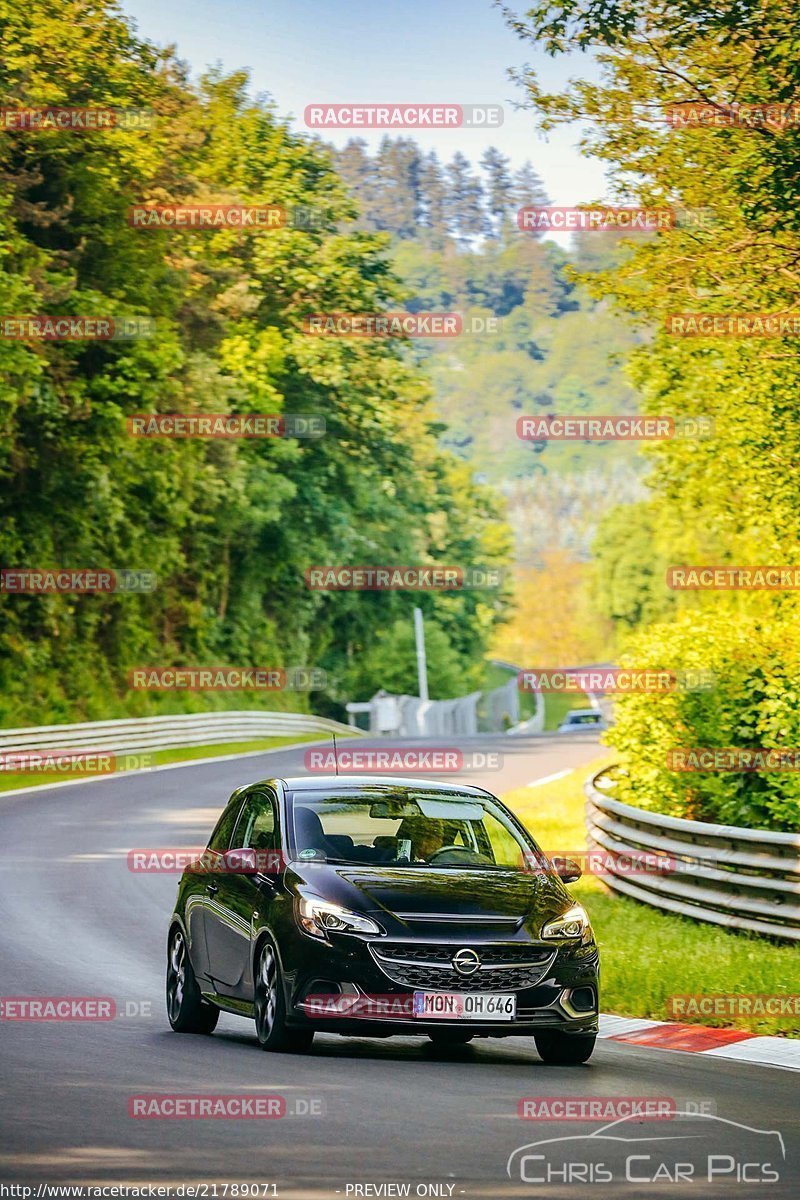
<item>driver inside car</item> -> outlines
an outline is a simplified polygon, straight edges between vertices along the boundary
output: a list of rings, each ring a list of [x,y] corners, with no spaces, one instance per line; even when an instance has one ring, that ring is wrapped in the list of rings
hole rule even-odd
[[[445,827],[445,823],[440,820],[421,817],[406,817],[402,822],[397,834],[398,842],[403,839],[407,839],[411,841],[412,852],[411,857],[412,861],[428,861],[434,853],[447,844]]]

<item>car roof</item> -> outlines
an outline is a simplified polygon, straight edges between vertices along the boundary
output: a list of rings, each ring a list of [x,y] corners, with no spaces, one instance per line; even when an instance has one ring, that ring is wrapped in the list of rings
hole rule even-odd
[[[387,775],[340,774],[342,775],[329,775],[288,777],[277,780],[268,780],[256,781],[265,784],[280,782],[287,791],[297,792],[346,790],[350,791],[357,790],[373,791],[377,788],[405,789],[416,792],[427,791],[438,793],[446,792],[464,795],[491,795],[485,789],[465,784]]]
[[[567,715],[567,719],[568,719],[574,716],[580,716],[595,715],[599,717],[603,715],[600,710],[593,708],[586,708],[582,709],[571,709]]]

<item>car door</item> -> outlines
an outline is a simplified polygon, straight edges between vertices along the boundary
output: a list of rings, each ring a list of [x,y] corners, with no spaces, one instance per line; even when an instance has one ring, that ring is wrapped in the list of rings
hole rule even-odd
[[[242,789],[237,789],[231,796],[212,833],[199,867],[185,878],[183,898],[185,920],[193,969],[199,979],[210,980],[207,946],[206,925],[207,906],[217,890],[218,876],[211,868],[219,855],[227,849],[245,801]]]
[[[250,974],[251,939],[254,915],[264,904],[263,888],[270,885],[250,875],[221,871],[215,878],[216,889],[206,905],[205,927],[210,976],[220,994],[246,999]],[[276,798],[268,789],[260,788],[249,792],[230,841],[230,849],[252,848],[268,855],[275,851],[278,845]]]

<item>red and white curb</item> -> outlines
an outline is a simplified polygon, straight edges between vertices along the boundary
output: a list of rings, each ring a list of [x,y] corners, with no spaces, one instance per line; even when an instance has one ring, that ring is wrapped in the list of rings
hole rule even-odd
[[[800,1070],[800,1040],[773,1036],[760,1036],[742,1030],[706,1027],[600,1014],[598,1037],[639,1046],[698,1053],[705,1055],[769,1066]]]

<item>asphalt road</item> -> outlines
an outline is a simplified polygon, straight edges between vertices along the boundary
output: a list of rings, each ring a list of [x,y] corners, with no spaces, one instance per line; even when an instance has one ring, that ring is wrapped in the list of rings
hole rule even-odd
[[[24,1183],[216,1182],[219,1197],[226,1183],[274,1184],[283,1200],[344,1196],[612,1196],[781,1197],[798,1194],[800,1133],[797,1073],[601,1040],[589,1065],[571,1068],[546,1067],[527,1039],[482,1040],[455,1051],[436,1051],[423,1037],[375,1041],[318,1035],[308,1056],[266,1055],[258,1050],[251,1022],[223,1015],[213,1038],[174,1035],[163,1009],[164,938],[178,880],[170,874],[133,874],[126,859],[131,847],[201,846],[229,793],[238,785],[268,776],[301,773],[303,749],[210,764],[155,771],[0,799],[0,955],[3,996],[111,996],[122,1014],[109,1022],[0,1022],[3,1100],[0,1112],[0,1181]],[[672,1137],[669,1142],[585,1142],[598,1123],[523,1121],[516,1114],[522,1097],[653,1096],[714,1106],[718,1119],[637,1123],[614,1132],[627,1139]],[[599,750],[591,735],[460,741],[464,749],[501,750],[502,768],[463,777],[499,793],[589,761]],[[128,1097],[150,1092],[282,1095],[289,1114],[280,1120],[135,1120],[128,1116]],[[529,1142],[567,1137],[580,1139],[563,1147],[538,1148],[507,1174],[508,1155]],[[719,1174],[711,1184],[705,1175],[709,1153]],[[638,1156],[627,1172],[650,1183],[625,1181],[626,1160]],[[754,1182],[775,1170],[778,1182]],[[752,1134],[739,1125],[782,1134]],[[550,1184],[532,1182],[548,1170]]]

